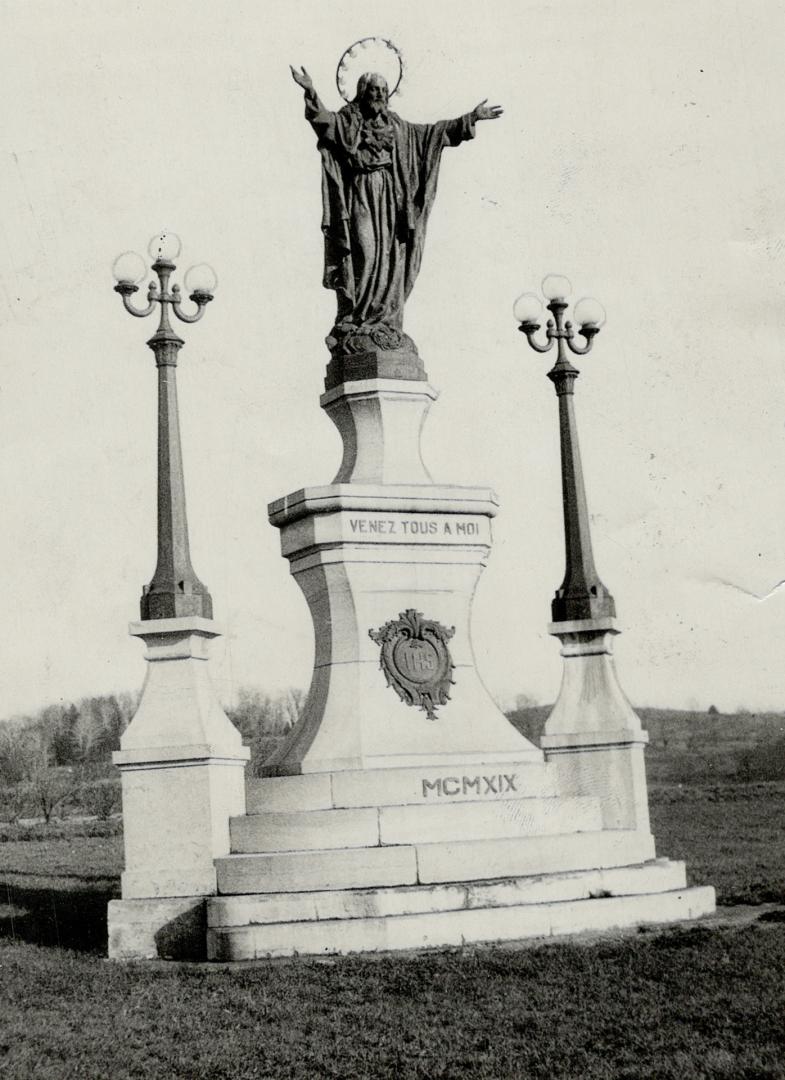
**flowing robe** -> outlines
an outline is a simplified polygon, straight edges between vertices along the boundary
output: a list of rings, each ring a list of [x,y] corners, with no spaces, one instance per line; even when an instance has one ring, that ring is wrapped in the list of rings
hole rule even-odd
[[[338,305],[336,328],[340,335],[379,328],[401,332],[404,302],[408,298],[420,268],[429,213],[435,197],[442,149],[474,137],[474,123],[471,113],[457,119],[427,124],[411,124],[389,111],[380,119],[365,119],[355,101],[335,113],[326,110],[314,91],[306,91],[306,117],[316,132],[322,160],[323,235],[325,248],[323,285],[337,293]]]

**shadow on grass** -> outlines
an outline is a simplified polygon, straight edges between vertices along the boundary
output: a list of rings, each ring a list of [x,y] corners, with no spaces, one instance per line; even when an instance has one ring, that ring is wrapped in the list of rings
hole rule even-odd
[[[107,903],[119,895],[118,883],[106,879],[87,888],[55,887],[19,887],[12,878],[0,878],[0,938],[15,940],[43,946],[64,948],[78,952],[107,955]]]
[[[764,923],[785,923],[785,908],[781,908],[779,909],[763,913],[758,917],[758,921]]]

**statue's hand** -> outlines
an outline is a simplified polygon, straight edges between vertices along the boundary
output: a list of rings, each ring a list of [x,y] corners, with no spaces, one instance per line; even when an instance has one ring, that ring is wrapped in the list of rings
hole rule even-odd
[[[485,99],[477,105],[472,112],[472,118],[475,122],[481,120],[495,119],[501,116],[503,112],[502,106],[486,106],[487,99]]]
[[[302,67],[300,73],[290,64],[290,69],[294,80],[304,91],[313,90],[313,83],[311,78],[304,67]]]

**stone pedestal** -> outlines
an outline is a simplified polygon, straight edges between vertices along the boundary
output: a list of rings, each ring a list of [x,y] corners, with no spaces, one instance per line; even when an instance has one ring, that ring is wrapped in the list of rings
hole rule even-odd
[[[270,522],[281,530],[281,547],[312,611],[316,650],[313,679],[302,719],[267,771],[275,775],[459,763],[475,764],[542,759],[541,752],[516,732],[489,696],[475,668],[470,635],[471,600],[491,547],[490,520],[497,512],[496,496],[488,489],[433,484],[420,456],[420,434],[429,407],[437,395],[420,370],[416,378],[359,378],[329,388],[320,403],[338,428],[344,446],[342,465],[331,485],[300,490],[269,505]],[[373,635],[408,611],[438,624],[447,633],[450,673],[446,683],[449,698],[428,717],[418,705],[407,704],[397,695],[395,673],[383,665],[383,652]]]
[[[496,512],[495,496],[489,490],[438,486],[334,484],[302,491],[270,505],[270,519],[281,531],[282,550],[308,602],[314,622],[316,650],[313,678],[302,721],[269,769],[277,774],[440,764],[452,761],[484,763],[541,759],[541,753],[514,729],[490,698],[475,669],[470,634],[471,600],[491,546],[490,519]],[[430,720],[420,707],[405,704],[389,684],[382,668],[380,647],[370,635],[410,608],[454,631],[448,643],[453,665],[450,698]]]
[[[649,826],[642,752],[646,737],[617,683],[610,655],[613,619],[583,619],[550,628],[563,641],[564,681],[539,750],[517,733],[488,696],[475,668],[470,635],[471,600],[491,545],[490,523],[498,504],[489,489],[433,485],[419,455],[419,430],[434,393],[425,381],[375,378],[332,385],[321,401],[343,436],[344,460],[333,484],[300,490],[269,505],[270,522],[281,530],[281,547],[312,611],[316,645],[313,680],[302,718],[262,778],[249,781],[246,815],[231,819],[231,852],[216,861],[218,894],[207,903],[207,949],[213,960],[239,960],[281,955],[357,952],[533,937],[692,918],[714,910],[714,889],[687,887],[684,864],[657,858]],[[448,671],[448,697],[435,696],[424,705],[399,682],[408,662],[409,690],[431,671]],[[424,620],[431,620],[437,646],[417,639]]]
[[[431,484],[432,480],[423,463],[420,452],[420,433],[431,404],[437,397],[437,393],[427,382],[368,379],[337,387],[321,396],[321,404],[340,432],[344,448],[343,461],[333,483],[386,484]]]
[[[163,956],[194,956],[204,952],[204,897],[216,893],[215,858],[229,853],[229,819],[245,811],[244,769],[250,753],[216,699],[207,667],[209,641],[220,635],[213,621],[196,616],[133,623],[129,632],[145,641],[148,668],[139,707],[112,759],[121,771],[124,824],[125,868],[122,878],[122,899],[109,904],[109,955],[116,959]]]
[[[409,356],[406,379],[388,377],[400,358],[374,355],[331,365],[322,405],[338,427],[344,445],[343,462],[332,484],[300,490],[269,505],[270,522],[281,531],[281,548],[312,612],[316,647],[313,677],[303,716],[261,778],[249,779],[246,803],[238,780],[248,752],[211,695],[202,658],[212,622],[183,619],[133,628],[147,642],[150,670],[140,708],[115,759],[123,771],[127,860],[122,900],[109,906],[111,956],[202,956],[227,961],[286,955],[375,951],[543,936],[692,918],[714,910],[714,889],[687,887],[684,864],[657,858],[649,826],[643,756],[646,736],[617,682],[609,649],[615,628],[612,618],[582,618],[550,628],[561,639],[565,679],[538,749],[509,723],[485,690],[474,663],[470,624],[473,593],[490,551],[496,498],[488,489],[433,484],[420,457],[419,432],[435,393]],[[351,371],[358,377],[335,384],[337,374]]]
[[[559,790],[565,795],[592,794],[601,800],[603,828],[649,831],[648,801],[643,752],[649,738],[618,683],[612,656],[612,638],[619,633],[613,617],[552,623],[548,631],[562,641],[563,675],[559,696],[546,723],[541,743],[547,759],[557,767]]]

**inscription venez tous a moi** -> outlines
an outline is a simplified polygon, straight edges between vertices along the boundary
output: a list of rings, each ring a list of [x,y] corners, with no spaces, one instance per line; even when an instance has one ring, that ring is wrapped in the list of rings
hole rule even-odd
[[[348,520],[351,533],[357,535],[394,535],[403,537],[426,536],[471,537],[480,535],[479,525],[472,521],[448,520],[389,519],[365,517],[353,517]]]
[[[464,795],[477,795],[482,796],[494,794],[503,794],[510,791],[518,793],[517,781],[518,773],[508,774],[499,773],[488,776],[484,775],[437,778],[433,780],[422,778],[422,798]]]

